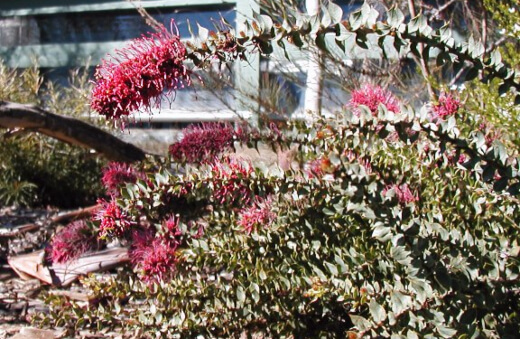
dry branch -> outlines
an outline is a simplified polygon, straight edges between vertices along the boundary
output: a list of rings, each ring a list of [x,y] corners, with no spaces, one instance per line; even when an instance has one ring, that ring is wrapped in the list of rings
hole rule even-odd
[[[21,225],[10,228],[0,228],[0,238],[11,238],[16,237],[28,232],[37,230],[47,224],[64,223],[77,219],[85,218],[91,216],[99,207],[99,205],[95,205],[88,207],[80,208],[72,211],[62,212],[48,219],[44,220],[39,220],[35,222]]]
[[[111,161],[131,162],[140,161],[145,158],[145,153],[137,147],[121,140],[109,133],[89,124],[71,117],[61,116],[44,110],[35,106],[4,101],[0,101],[0,127],[11,129],[24,129],[41,133],[67,143],[93,149],[102,154]]]

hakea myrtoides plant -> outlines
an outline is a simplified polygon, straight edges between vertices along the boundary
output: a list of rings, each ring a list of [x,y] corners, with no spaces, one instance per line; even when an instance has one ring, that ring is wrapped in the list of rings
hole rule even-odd
[[[181,42],[178,32],[168,32],[165,27],[161,32],[150,34],[137,39],[128,47],[123,50],[118,51],[118,56],[104,61],[96,71],[95,78],[95,86],[92,92],[91,108],[108,118],[117,119],[127,115],[140,109],[146,109],[155,104],[160,105],[160,97],[165,93],[173,91],[191,83],[191,74],[184,64],[186,57],[186,46]]]
[[[115,206],[120,214],[105,206],[107,237],[127,236],[136,273],[121,269],[117,276],[100,282],[93,277],[82,280],[95,296],[109,301],[86,308],[66,300],[61,303],[52,298],[54,323],[63,325],[63,319],[71,319],[66,326],[76,332],[80,326],[135,331],[151,337],[228,337],[251,336],[310,338],[365,338],[369,337],[438,338],[468,337],[515,338],[520,332],[520,308],[518,302],[520,267],[520,240],[518,231],[520,183],[516,150],[507,149],[498,138],[488,145],[485,131],[477,130],[479,110],[460,119],[447,105],[448,120],[431,121],[431,105],[418,108],[398,104],[389,93],[374,87],[362,87],[335,117],[320,117],[312,122],[289,121],[278,139],[291,144],[303,164],[311,162],[311,176],[297,168],[285,170],[240,161],[233,157],[221,157],[198,166],[154,162],[147,175],[152,185],[129,184]],[[450,39],[445,31],[433,30],[420,16],[405,24],[405,16],[395,9],[383,21],[377,21],[377,12],[367,4],[347,20],[342,20],[339,6],[327,3],[335,11],[312,22],[306,13],[297,19],[302,25],[276,24],[260,16],[244,37],[256,40],[267,54],[275,33],[278,45],[296,42],[304,30],[316,35],[316,42],[325,52],[329,42],[317,39],[324,33],[342,43],[370,43],[366,35],[392,36],[395,47],[420,43],[439,49],[445,58],[455,57],[485,74],[500,69],[497,60],[476,60],[476,47],[442,43]],[[187,185],[184,208],[172,212],[176,200],[164,201],[164,194],[174,197],[180,193],[179,185]],[[132,223],[124,225],[124,232],[114,231],[120,225],[112,225],[123,216]],[[186,225],[200,225],[203,231],[193,235]],[[368,106],[369,114],[355,114],[360,105]],[[467,159],[462,163],[453,159],[463,154]],[[508,85],[516,82],[512,75],[506,79]],[[337,27],[326,28],[332,20]],[[265,198],[270,203],[259,206]],[[356,33],[356,39],[346,39]]]

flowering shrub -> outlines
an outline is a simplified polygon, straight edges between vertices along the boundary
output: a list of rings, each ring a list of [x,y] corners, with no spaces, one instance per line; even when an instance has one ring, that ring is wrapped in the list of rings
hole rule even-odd
[[[453,114],[453,100],[445,98],[443,112],[451,112],[449,118],[431,121],[431,104],[416,108],[398,104],[392,94],[373,87],[363,87],[336,117],[321,117],[313,121],[289,121],[275,131],[256,131],[238,139],[246,145],[260,140],[278,150],[297,149],[305,166],[284,171],[241,161],[238,156],[218,155],[219,146],[206,151],[215,155],[199,166],[157,161],[144,179],[120,185],[120,195],[105,206],[96,219],[101,235],[129,242],[135,267],[103,282],[89,276],[81,282],[97,297],[109,302],[84,308],[58,298],[50,299],[54,309],[43,321],[70,319],[70,329],[96,326],[139,331],[153,337],[237,337],[241,335],[271,337],[335,337],[346,338],[381,337],[493,337],[513,337],[520,332],[520,308],[518,302],[520,241],[518,232],[520,180],[518,154],[507,148],[498,136],[490,144],[481,128],[477,109],[462,119]],[[394,8],[385,22],[374,22],[374,9],[365,5],[346,22],[339,21],[336,8],[329,4],[328,28],[304,15],[299,18],[313,35],[335,32],[345,40],[342,31],[359,33],[356,40],[359,45],[370,31],[382,38],[387,34],[402,43],[432,43],[500,78],[491,62],[473,58],[470,46],[458,49],[445,43],[445,32],[435,31],[417,18],[405,25],[404,15]],[[268,54],[271,40],[286,38],[297,45],[298,26],[276,24],[259,15],[240,39],[233,54],[248,44]],[[368,108],[372,114],[358,114],[359,104]],[[315,38],[325,52],[327,44]],[[215,55],[229,57],[224,50]],[[130,296],[123,301],[119,295]]]

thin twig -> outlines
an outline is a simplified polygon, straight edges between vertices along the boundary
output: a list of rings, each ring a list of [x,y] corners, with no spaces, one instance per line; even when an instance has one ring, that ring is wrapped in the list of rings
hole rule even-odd
[[[433,87],[430,82],[430,77],[431,75],[426,61],[423,56],[424,47],[423,43],[418,43],[417,47],[421,57],[417,58],[420,60],[415,59],[419,62],[422,72],[425,79],[430,99],[436,99],[436,95]],[[413,18],[416,17],[415,4],[415,0],[408,0],[408,5],[411,17]]]

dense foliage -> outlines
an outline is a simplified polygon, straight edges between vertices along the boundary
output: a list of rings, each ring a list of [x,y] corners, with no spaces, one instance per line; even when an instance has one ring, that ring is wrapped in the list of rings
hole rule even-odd
[[[20,205],[31,206],[49,206],[71,208],[95,203],[97,197],[104,192],[100,183],[101,169],[104,163],[102,159],[93,157],[89,150],[81,149],[47,137],[23,130],[9,131],[1,129],[2,135],[0,139],[0,206]],[[89,89],[88,74],[77,71],[71,75],[70,87],[63,88],[50,82],[44,82],[44,77],[36,67],[21,71],[9,69],[2,63],[0,67],[0,81],[3,85],[0,91],[0,100],[37,105],[52,111],[85,119],[80,115],[85,114],[88,103],[87,90]]]
[[[388,337],[403,338],[474,337],[513,338],[520,332],[519,319],[519,162],[517,149],[508,141],[516,136],[497,134],[477,107],[463,105],[463,93],[444,91],[422,107],[412,108],[386,90],[369,83],[351,94],[351,99],[335,117],[316,117],[311,121],[290,121],[261,130],[242,125],[215,124],[188,128],[183,139],[171,147],[168,161],[129,167],[115,164],[105,171],[104,181],[111,195],[90,222],[103,240],[117,240],[129,248],[132,270],[120,269],[116,277],[100,281],[94,276],[84,278],[81,283],[91,291],[95,302],[88,305],[49,296],[52,314],[39,318],[40,323],[79,328],[117,328],[156,337],[234,337],[264,334],[269,337]],[[470,67],[466,80],[474,80],[480,70],[504,90],[519,87],[517,74],[503,64],[497,51],[484,60],[479,43],[456,44],[445,27],[434,31],[421,15],[405,24],[403,14],[394,8],[379,22],[379,13],[366,4],[344,21],[340,8],[331,3],[317,18],[296,13],[281,25],[266,16],[258,16],[238,38],[227,32],[202,32],[204,41],[194,42],[184,56],[202,66],[217,58],[223,62],[246,57],[252,47],[268,55],[273,42],[304,47],[304,37],[312,36],[323,51],[330,51],[331,41],[344,49],[347,42],[368,48],[369,35],[393,39],[395,48],[406,48],[424,58],[429,53],[416,50],[419,42],[440,50],[436,59],[456,66],[465,61]],[[270,145],[276,150],[297,150],[290,169],[270,168],[233,154],[231,145]],[[127,93],[138,94],[143,82],[121,82],[119,77],[101,79],[103,87],[113,81]],[[160,73],[161,66],[145,47],[146,62]],[[152,87],[140,102],[149,102],[158,92]],[[119,117],[128,113],[119,109],[102,113]],[[506,98],[514,105],[514,93]],[[112,100],[127,100],[114,94]],[[169,91],[176,88],[162,83]]]

